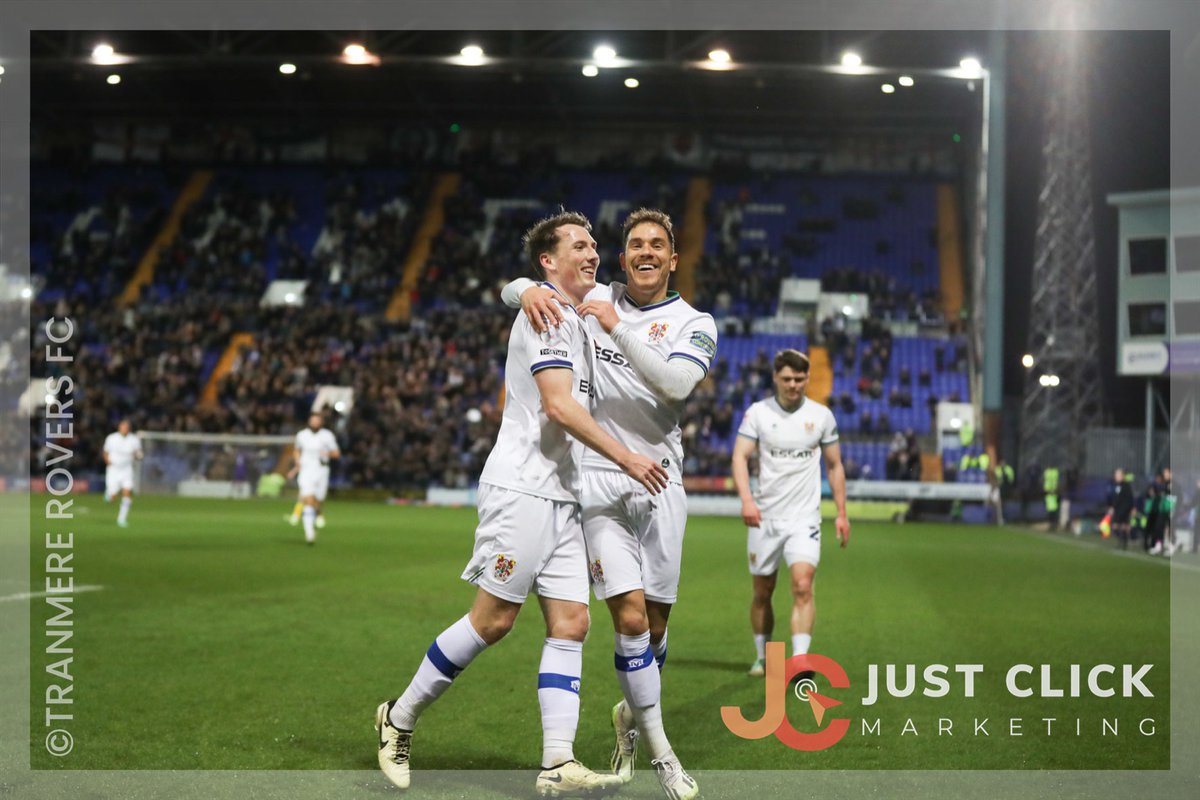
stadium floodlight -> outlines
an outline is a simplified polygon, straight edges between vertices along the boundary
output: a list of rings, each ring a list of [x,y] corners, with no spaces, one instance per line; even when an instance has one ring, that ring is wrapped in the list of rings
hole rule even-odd
[[[1055,387],[1060,385],[1060,377],[1054,374],[1044,374],[1039,377],[1039,384],[1044,387]]]
[[[902,87],[912,87],[915,82],[911,76],[903,75],[898,77],[898,84]]]
[[[291,304],[296,302],[298,296],[294,293],[290,292],[284,295],[284,299],[285,303]]]
[[[344,413],[347,407],[345,402],[339,400],[332,405],[336,413]]]
[[[2,75],[5,73],[5,69],[2,64],[1,66],[0,64],[0,75]]]
[[[968,56],[960,60],[959,65],[961,77],[968,78],[977,78],[982,77],[983,73],[981,62],[977,58]]]
[[[94,64],[103,65],[114,65],[128,63],[130,58],[115,51],[114,47],[108,43],[102,42],[94,46],[91,53],[91,60]]]
[[[21,289],[19,294],[21,298],[27,300],[33,298],[33,291],[31,287],[26,286]]]
[[[1033,355],[1027,353],[1022,356],[1021,361],[1022,365],[1026,368],[1032,368],[1035,364],[1035,360]]]
[[[594,64],[584,64],[581,71],[583,75],[590,78],[595,77],[599,74],[599,68]]]
[[[714,63],[725,64],[729,63],[732,59],[730,54],[727,50],[721,49],[716,49],[708,52],[708,59]]]
[[[603,44],[596,47],[593,52],[593,56],[598,67],[608,67],[615,66],[617,58],[617,54],[614,48],[606,44]]]
[[[852,316],[854,308],[850,305],[844,305],[841,310],[843,315],[848,316]]]
[[[483,48],[478,45],[471,44],[464,47],[460,50],[460,57],[457,63],[467,66],[478,66],[485,63],[484,52]]]
[[[118,74],[111,74],[107,76],[106,81],[109,85],[116,85],[120,84],[121,80],[121,76]]]
[[[1050,381],[1049,385],[1052,387],[1056,387],[1060,384],[1060,380],[1059,376],[1053,374],[1049,376]]]
[[[895,93],[896,89],[894,85],[889,83],[885,83],[881,85],[881,91],[886,94]]]
[[[381,62],[378,56],[369,52],[363,45],[356,43],[348,44],[343,50],[341,60],[345,63],[355,65],[377,65]]]
[[[640,84],[637,78],[630,77],[625,79],[624,84],[628,88],[632,89],[637,88]]]
[[[281,74],[290,75],[296,73],[297,69],[296,65],[291,63],[283,63],[279,65],[278,69]]]
[[[862,66],[863,61],[860,55],[852,51],[845,51],[841,57],[841,63],[843,67],[856,68]]]

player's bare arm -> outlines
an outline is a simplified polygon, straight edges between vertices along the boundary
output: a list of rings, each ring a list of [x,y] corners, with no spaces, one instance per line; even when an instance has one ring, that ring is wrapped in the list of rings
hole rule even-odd
[[[628,475],[640,483],[652,494],[657,494],[668,485],[668,474],[660,464],[650,458],[631,452],[599,427],[585,408],[576,401],[572,394],[573,372],[565,369],[544,369],[534,376],[540,393],[543,408],[550,419],[560,425],[580,442],[617,464]]]
[[[822,447],[826,463],[829,482],[837,510],[837,516],[835,522],[836,534],[842,548],[847,547],[850,536],[850,523],[848,519],[846,508],[846,484],[845,473],[841,458],[839,444],[836,442]]]
[[[743,523],[750,527],[761,527],[761,512],[754,500],[750,489],[749,470],[748,462],[750,457],[755,451],[757,447],[757,442],[744,436],[739,435],[735,441],[732,456],[732,474],[737,491],[742,503],[741,515]]]

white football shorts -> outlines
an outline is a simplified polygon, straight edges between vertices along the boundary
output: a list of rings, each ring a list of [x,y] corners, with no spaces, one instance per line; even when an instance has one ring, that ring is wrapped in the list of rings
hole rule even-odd
[[[651,495],[641,484],[620,472],[596,470],[582,475],[583,525],[593,589],[597,599],[603,599],[641,588],[648,600],[669,604],[676,603],[681,568],[682,550],[687,517],[687,496],[682,484],[670,483],[660,495]]]
[[[541,597],[588,604],[587,558],[581,524],[580,508],[578,503],[547,499],[481,482],[478,492],[478,526],[476,530],[473,554],[461,577],[497,597],[522,604],[531,592]]]
[[[762,520],[761,527],[748,527],[748,556],[749,570],[752,575],[772,575],[777,571],[781,555],[788,567],[797,562],[804,562],[817,567],[820,560],[821,529],[819,519],[806,523],[787,520]]]
[[[299,497],[315,497],[320,503],[326,499],[329,481],[329,469],[307,471],[302,469],[298,475]]]
[[[105,497],[112,497],[122,491],[127,489],[133,492],[134,486],[133,467],[110,467],[106,468],[105,485]]]

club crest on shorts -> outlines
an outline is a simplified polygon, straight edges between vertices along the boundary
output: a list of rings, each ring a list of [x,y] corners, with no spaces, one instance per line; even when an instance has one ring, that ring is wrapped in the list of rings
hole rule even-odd
[[[650,343],[655,343],[663,339],[667,332],[670,323],[662,322],[655,322],[650,326],[648,338]]]
[[[749,555],[749,561],[751,566],[755,566],[757,562],[757,553],[751,552]]]
[[[496,558],[494,565],[494,576],[497,581],[504,582],[511,578],[516,563],[515,559],[508,558],[505,554],[499,554]]]
[[[604,573],[600,559],[596,559],[590,566],[592,581],[596,583],[604,582]]]

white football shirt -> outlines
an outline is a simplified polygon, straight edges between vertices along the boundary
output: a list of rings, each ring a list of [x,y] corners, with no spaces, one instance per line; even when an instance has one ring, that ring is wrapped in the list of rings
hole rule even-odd
[[[599,426],[632,451],[656,459],[666,468],[671,481],[681,483],[684,454],[679,421],[687,401],[671,402],[662,398],[649,387],[594,318],[588,318],[596,359],[596,400],[593,415]],[[697,311],[673,291],[661,302],[639,308],[627,295],[623,283],[598,284],[585,299],[612,302],[621,320],[641,335],[645,344],[666,359],[682,358],[697,364],[707,373],[716,352],[717,330],[711,315]],[[583,465],[589,469],[620,470],[616,465],[588,449],[583,456]]]
[[[328,463],[322,463],[328,454],[339,449],[336,439],[330,430],[322,428],[315,432],[307,427],[296,434],[294,447],[299,456],[298,462],[301,470],[307,474],[311,471],[322,470],[328,471],[329,467]]]
[[[758,442],[759,478],[755,499],[763,519],[788,520],[800,523],[819,522],[821,490],[821,447],[838,442],[838,432],[835,419],[829,408],[811,399],[805,398],[796,410],[789,414],[773,397],[753,404],[746,411],[738,431],[738,435]]]
[[[108,454],[110,462],[109,466],[115,469],[132,468],[135,458],[135,454],[142,449],[140,441],[136,434],[131,433],[123,436],[118,432],[113,432],[106,437],[103,447],[103,451]]]
[[[578,502],[580,490],[580,457],[583,446],[546,415],[534,374],[546,369],[568,369],[573,371],[572,394],[585,409],[589,407],[592,378],[591,344],[583,322],[564,297],[559,303],[564,307],[565,321],[544,334],[537,334],[524,314],[518,314],[511,330],[505,367],[505,401],[502,419],[496,442],[481,473],[480,482],[552,500]],[[542,283],[545,287],[557,290],[552,284]]]

